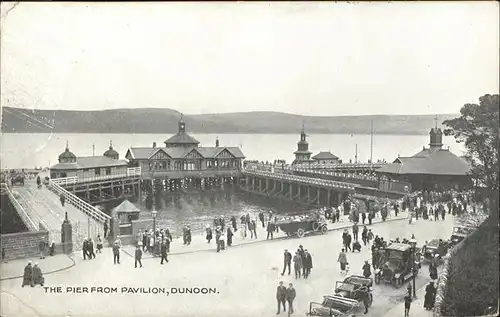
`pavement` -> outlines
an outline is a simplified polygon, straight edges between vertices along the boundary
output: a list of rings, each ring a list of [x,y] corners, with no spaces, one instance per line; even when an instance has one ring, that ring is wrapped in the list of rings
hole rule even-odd
[[[190,245],[184,245],[183,242],[182,237],[174,238],[170,246],[170,251],[169,255],[187,254],[188,253],[204,251],[216,251],[215,239],[212,239],[211,244],[207,243],[204,232],[200,233],[194,234]],[[247,229],[247,237],[242,239],[241,230],[236,231],[233,237],[233,242],[232,247],[250,244],[261,243],[267,241],[267,233],[266,229],[262,227],[260,221],[257,227],[257,239],[250,238],[250,233]],[[339,222],[332,223],[328,221],[328,231],[333,231],[352,228],[353,223],[348,218],[348,214],[340,217]],[[407,211],[402,213],[399,213],[397,217],[393,215],[391,218],[386,219],[386,222],[390,222],[407,219],[408,215]],[[135,250],[134,246],[129,245],[122,247],[122,251],[133,258]],[[278,233],[274,232],[273,237],[273,241],[275,240],[290,239],[285,233],[280,230]],[[384,222],[379,218],[375,218],[372,222],[372,226]],[[154,258],[150,253],[144,253],[142,258],[147,259]],[[360,223],[359,235],[361,238],[362,225]],[[317,235],[320,233],[311,233],[309,235]],[[367,220],[366,222],[367,227],[371,229],[371,226],[367,224]],[[240,227],[239,222],[236,228]]]
[[[76,267],[46,276],[47,291],[39,286],[35,288],[21,288],[18,280],[0,280],[2,306],[1,311],[2,316],[173,316],[246,316],[265,317],[276,316],[276,287],[279,281],[294,284],[297,294],[294,304],[295,316],[305,316],[311,301],[321,301],[323,295],[332,294],[335,281],[344,279],[344,275],[340,273],[337,257],[341,247],[341,232],[334,231],[324,235],[312,235],[301,238],[276,239],[270,243],[244,244],[219,252],[198,252],[169,254],[169,263],[160,266],[159,258],[144,260],[142,268],[134,268],[134,259],[122,253],[121,264],[113,264],[112,249],[107,248],[93,260],[82,260],[80,255],[75,255]],[[410,225],[405,221],[391,221],[372,226],[372,231],[385,239],[408,238],[414,233],[420,244],[433,238],[446,238],[450,236],[454,222],[453,217],[447,216],[445,221],[432,221],[418,220]],[[300,243],[312,254],[313,268],[310,277],[306,280],[287,275],[281,276],[284,249],[295,251]],[[384,316],[400,305],[405,289],[382,283],[373,287],[374,302],[365,316]],[[367,245],[360,253],[347,253],[352,274],[360,274],[364,260],[370,260],[370,249]],[[423,288],[430,281],[427,265],[423,267],[416,280],[417,289]],[[206,294],[180,293],[193,288],[214,288],[214,293]],[[138,291],[155,287],[170,293],[130,293],[131,288]],[[101,291],[114,290],[105,287],[117,287],[117,293],[94,293],[90,287],[103,287]],[[67,292],[69,287],[89,287],[89,293]],[[418,301],[412,305],[411,316],[416,316],[418,306]],[[179,247],[177,251],[194,246],[194,237],[192,246]],[[362,304],[356,314],[363,315]],[[61,287],[61,293],[57,292],[57,287]],[[127,291],[121,292],[123,286]]]
[[[26,265],[28,261],[32,261],[32,264],[38,263],[44,274],[49,274],[73,267],[75,265],[75,261],[70,257],[64,254],[57,254],[59,255],[49,256],[45,257],[45,259],[41,259],[38,257],[29,258],[18,260],[13,260],[6,262],[0,263],[0,280],[3,280],[21,278],[23,275],[23,270]]]
[[[425,287],[427,284],[423,287],[422,287],[416,291],[416,298],[412,302],[409,313],[409,317],[433,317],[433,310],[426,310],[424,307]],[[401,296],[401,303],[397,305],[388,311],[383,317],[400,317],[404,316],[404,296]]]

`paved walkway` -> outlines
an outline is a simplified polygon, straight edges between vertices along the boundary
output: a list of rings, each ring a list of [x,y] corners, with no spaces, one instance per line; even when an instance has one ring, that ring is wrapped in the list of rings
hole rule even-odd
[[[294,315],[303,316],[309,309],[309,302],[321,300],[323,295],[332,294],[335,282],[343,280],[344,276],[339,271],[339,266],[336,262],[341,245],[341,231],[322,235],[315,235],[298,239],[278,239],[269,243],[253,244],[229,249],[221,253],[207,252],[173,255],[168,264],[160,265],[159,259],[143,261],[143,268],[134,268],[134,258],[122,256],[120,265],[114,265],[111,248],[107,248],[93,260],[84,261],[75,254],[76,267],[46,276],[47,286],[55,287],[60,286],[64,291],[68,287],[117,287],[119,293],[90,293],[86,294],[66,293],[45,293],[41,287],[21,288],[18,280],[1,281],[2,297],[1,315],[9,316],[22,316],[201,316],[218,316],[267,317],[276,316],[276,287],[279,282],[293,283],[297,293]],[[446,238],[452,233],[453,217],[447,217],[445,221],[434,222],[418,221],[409,225],[404,221],[396,221],[373,225],[373,232],[387,239],[410,237],[413,232],[420,242],[433,238]],[[283,249],[295,250],[301,244],[312,253],[314,267],[309,279],[294,279],[293,274],[282,276]],[[404,289],[385,284],[373,286],[374,302],[367,315],[363,315],[362,307],[356,311],[356,316],[382,317],[398,304]],[[363,262],[370,259],[370,249],[364,246],[360,252],[349,253],[347,257],[353,274],[361,274]],[[171,295],[160,294],[120,293],[122,287],[138,289],[153,287],[167,288]],[[211,287],[218,292],[206,295],[171,293],[175,290],[193,287]],[[429,281],[428,270],[424,267],[416,279],[417,289],[424,287]]]
[[[14,186],[11,190],[18,201],[35,224],[42,223],[50,233],[50,239],[58,243],[61,241],[61,227],[66,211],[73,226],[73,236],[77,245],[82,238],[88,236],[88,216],[80,210],[67,202],[63,208],[60,202],[59,197],[44,185],[40,188],[37,188],[36,179],[26,180],[24,186]]]
[[[411,303],[409,315],[411,317],[433,317],[433,310],[429,311],[424,308],[425,286],[426,288],[427,284],[423,287],[417,289],[416,294],[417,298],[413,300],[412,305]],[[400,317],[404,316],[404,297],[402,294],[400,300],[399,298],[400,303],[384,315],[384,317]]]
[[[216,251],[215,239],[213,239],[209,245],[205,238],[205,233],[193,235],[191,245],[183,245],[182,237],[174,238],[170,246],[170,254],[183,254],[202,251]],[[233,237],[233,247],[236,246],[262,242],[266,241],[267,235],[266,229],[261,226],[260,221],[257,230],[257,239],[250,238],[250,233],[247,229],[247,238],[242,238],[240,229],[238,229]],[[328,227],[329,231],[338,230],[346,228],[352,229],[352,225],[347,216],[340,216],[340,221],[335,223],[328,222]],[[398,214],[398,217],[393,216],[385,221],[387,222],[406,219],[408,215],[406,211]],[[278,233],[274,232],[274,240],[289,239],[301,240],[297,238],[289,238],[280,230]],[[129,245],[122,248],[123,251],[130,256],[134,255],[135,247]],[[372,221],[372,226],[383,222],[378,217]],[[151,254],[145,252],[143,259],[154,258]],[[361,237],[362,225],[361,223],[359,233],[359,237]],[[312,233],[308,235],[321,235],[318,233]],[[237,228],[241,227],[238,223]],[[368,224],[367,228],[371,228]]]
[[[0,280],[5,280],[10,279],[21,278],[23,274],[23,269],[26,265],[28,261],[32,261],[32,264],[39,263],[40,268],[43,270],[44,274],[48,274],[66,269],[71,267],[75,265],[74,260],[64,254],[60,254],[52,256],[48,256],[44,259],[40,259],[39,257],[29,258],[4,262],[0,264]]]

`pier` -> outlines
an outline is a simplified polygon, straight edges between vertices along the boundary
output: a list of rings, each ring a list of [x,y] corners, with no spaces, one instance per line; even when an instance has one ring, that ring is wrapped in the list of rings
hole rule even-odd
[[[282,173],[274,171],[266,171],[255,169],[256,170],[244,169],[245,178],[241,188],[248,192],[265,196],[296,201],[297,203],[315,206],[337,206],[350,194],[355,193],[355,185],[349,183],[315,178]]]
[[[49,241],[53,241],[57,244],[61,243],[61,229],[66,213],[72,226],[73,245],[76,249],[80,249],[84,238],[94,237],[99,233],[103,234],[103,223],[111,217],[90,205],[52,181],[46,186],[38,187],[35,179],[26,179],[23,186],[15,186],[10,188],[7,184],[2,184],[2,189],[6,190],[12,203],[23,221],[30,232],[37,232],[42,228],[48,232],[48,237]],[[61,195],[65,197],[65,203],[63,207],[60,199]]]

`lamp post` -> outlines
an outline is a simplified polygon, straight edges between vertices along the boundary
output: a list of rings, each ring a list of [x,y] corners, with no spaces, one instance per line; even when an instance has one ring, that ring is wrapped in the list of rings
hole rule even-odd
[[[154,205],[153,208],[152,212],[153,224],[153,240],[154,244],[153,249],[153,255],[157,254],[156,253],[156,220],[157,212],[154,208]]]
[[[412,248],[412,257],[413,255],[412,262],[412,272],[413,278],[412,276],[413,282],[413,298],[416,298],[416,273],[415,265],[416,263],[415,255],[417,240],[414,238],[413,238],[409,241]]]

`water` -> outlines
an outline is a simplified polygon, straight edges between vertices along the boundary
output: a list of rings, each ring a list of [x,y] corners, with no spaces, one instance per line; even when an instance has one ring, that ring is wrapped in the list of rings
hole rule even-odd
[[[129,146],[152,146],[153,141],[160,145],[171,135],[145,134],[52,134],[3,134],[1,140],[0,160],[2,168],[33,168],[37,166],[45,167],[57,163],[58,155],[64,151],[67,141],[71,151],[78,156],[86,156],[93,155],[93,143],[95,147],[95,154],[100,155],[108,149],[110,140],[112,140],[114,149],[120,153],[120,158],[124,157]],[[270,201],[263,201],[239,192],[230,192],[207,195],[187,196],[180,199],[178,204],[164,204],[159,212],[158,220],[159,226],[167,226],[178,234],[183,224],[190,224],[195,232],[202,230],[205,224],[212,223],[214,215],[236,216],[238,221],[241,214],[249,213],[254,217],[260,211],[267,212],[271,210],[278,213],[296,211],[294,206]],[[299,135],[289,134],[222,134],[218,135],[192,134],[203,146],[214,146],[217,135],[222,146],[241,146],[247,160],[273,161],[277,159],[285,159],[289,164],[293,159],[293,153],[296,149]],[[316,154],[320,151],[330,151],[347,163],[351,158],[354,162],[356,143],[358,150],[358,160],[365,162],[370,158],[370,135],[313,135],[308,136],[311,151]],[[373,139],[373,160],[384,159],[390,163],[399,155],[410,156],[421,150],[423,145],[429,144],[429,135],[375,135]],[[463,145],[455,143],[452,137],[444,137],[443,143],[455,154],[462,155]],[[148,217],[150,214],[142,203],[142,216]]]

